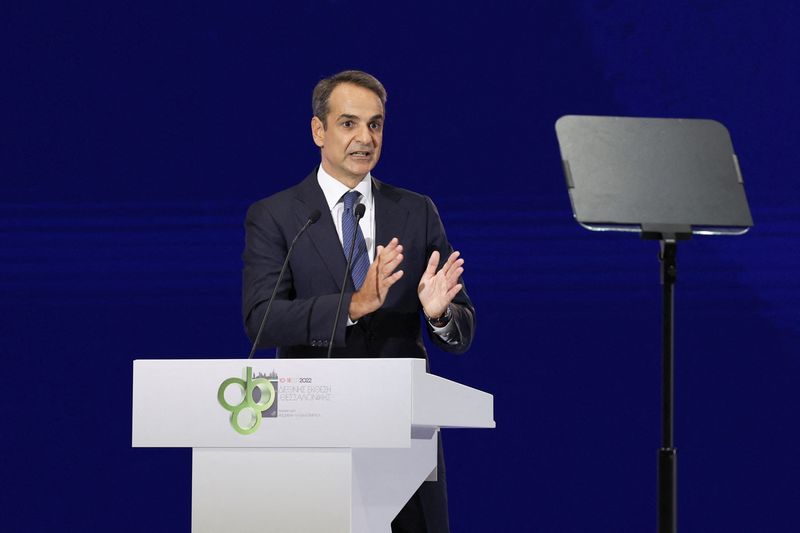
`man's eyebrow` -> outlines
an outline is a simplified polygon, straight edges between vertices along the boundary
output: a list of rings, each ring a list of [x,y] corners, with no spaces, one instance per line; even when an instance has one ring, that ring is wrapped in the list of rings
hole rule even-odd
[[[337,120],[345,119],[348,120],[354,120],[358,121],[361,118],[356,115],[350,114],[342,114],[338,116]],[[369,121],[384,120],[384,117],[381,113],[370,118]]]

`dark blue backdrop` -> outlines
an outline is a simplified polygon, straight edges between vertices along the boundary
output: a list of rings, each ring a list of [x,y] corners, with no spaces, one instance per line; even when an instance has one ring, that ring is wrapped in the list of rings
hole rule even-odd
[[[2,83],[0,237],[2,433],[0,504],[4,531],[188,531],[190,515],[190,451],[130,449],[131,361],[135,358],[243,356],[248,348],[239,317],[242,222],[247,204],[302,179],[319,159],[309,135],[310,92],[317,79],[348,67],[377,74],[390,91],[384,154],[375,175],[435,197],[453,243],[466,257],[466,281],[479,313],[478,338],[463,358],[432,352],[433,372],[495,393],[497,430],[445,432],[453,531],[634,532],[655,531],[655,462],[659,436],[659,298],[657,245],[628,235],[589,234],[572,221],[553,125],[563,113],[714,118],[728,125],[741,163],[756,227],[743,238],[695,238],[679,249],[677,301],[677,442],[680,452],[680,525],[688,532],[788,531],[796,529],[800,456],[796,453],[800,324],[798,209],[800,45],[800,12],[794,3],[670,2],[596,0],[585,2],[462,2],[377,4],[342,1],[167,4],[135,2],[5,4],[0,39]]]

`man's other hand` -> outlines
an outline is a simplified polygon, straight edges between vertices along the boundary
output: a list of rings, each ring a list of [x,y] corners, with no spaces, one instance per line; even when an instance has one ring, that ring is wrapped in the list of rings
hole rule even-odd
[[[444,265],[437,272],[440,256],[439,251],[433,251],[418,286],[418,295],[424,311],[428,317],[437,318],[444,315],[450,303],[463,286],[457,282],[464,270],[463,266],[464,260],[459,258],[460,252],[454,251],[449,257]]]

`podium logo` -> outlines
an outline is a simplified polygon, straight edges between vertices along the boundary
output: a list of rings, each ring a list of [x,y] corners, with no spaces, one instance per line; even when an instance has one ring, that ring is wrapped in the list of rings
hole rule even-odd
[[[223,381],[218,390],[218,401],[223,408],[231,412],[230,421],[234,430],[243,435],[253,434],[259,427],[263,417],[277,417],[276,392],[278,378],[274,371],[268,376],[260,374],[254,378],[251,367],[246,367],[245,380],[233,377]],[[226,394],[231,386],[238,388],[242,398],[240,403],[233,405],[226,400]]]

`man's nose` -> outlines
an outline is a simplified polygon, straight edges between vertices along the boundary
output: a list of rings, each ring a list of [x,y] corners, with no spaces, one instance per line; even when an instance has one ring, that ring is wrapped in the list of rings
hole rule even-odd
[[[372,144],[372,135],[368,124],[360,126],[357,130],[355,140],[360,143],[368,145]]]

